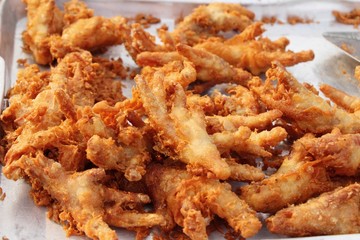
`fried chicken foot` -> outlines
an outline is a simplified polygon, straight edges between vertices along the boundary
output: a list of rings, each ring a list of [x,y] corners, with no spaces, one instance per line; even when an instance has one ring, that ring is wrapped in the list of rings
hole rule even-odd
[[[183,228],[184,233],[192,239],[207,239],[206,228],[215,214],[226,220],[233,229],[244,237],[250,237],[256,234],[261,227],[261,223],[257,218],[255,212],[249,208],[245,202],[240,199],[231,191],[231,187],[226,183],[221,183],[217,180],[203,177],[194,177],[184,170],[154,164],[148,169],[148,173],[145,175],[145,179],[151,193],[155,200],[155,204],[158,208],[162,208],[166,207],[166,209],[157,209],[161,212],[164,212],[173,217],[174,221]]]
[[[196,45],[195,48],[199,49],[203,49],[216,55],[222,58],[230,64],[236,67],[250,71],[252,74],[257,75],[267,70],[271,66],[271,62],[275,60],[286,66],[291,66],[301,62],[311,61],[314,57],[314,54],[311,50],[295,53],[291,51],[285,51],[285,47],[290,42],[284,38],[272,41],[267,38],[253,39],[249,39],[249,37],[256,36],[257,33],[261,33],[261,29],[257,30],[257,28],[261,28],[261,24],[257,23],[249,26],[250,30],[246,30],[238,35],[225,41],[213,40],[208,40]],[[238,40],[238,39],[243,40],[243,42]]]
[[[294,143],[295,144],[292,151],[288,159],[285,159],[279,170],[274,174],[267,178],[259,182],[255,182],[240,188],[241,192],[240,197],[246,201],[254,210],[261,212],[268,212],[273,213],[291,204],[301,203],[306,201],[310,198],[324,192],[329,191],[337,187],[337,184],[331,181],[325,168],[317,161],[306,161],[306,151],[302,146],[301,139]]]
[[[265,175],[261,169],[247,164],[240,164],[231,159],[227,159],[227,164],[230,166],[231,172],[229,179],[237,181],[244,181],[246,182],[259,181],[263,180],[265,177]]]
[[[101,184],[104,180],[106,176],[104,169],[95,168],[81,172],[74,173],[65,171],[60,164],[46,157],[42,153],[37,153],[34,158],[24,155],[15,163],[5,166],[4,173],[7,177],[16,180],[23,176],[19,174],[18,168],[22,169],[32,182],[36,183],[40,182],[45,190],[57,201],[61,204],[61,211],[60,218],[63,222],[64,226],[74,226],[77,230],[85,232],[88,237],[95,239],[117,239],[116,232],[108,227],[106,220],[119,227],[132,228],[134,223],[121,219],[124,212],[124,217],[131,216],[136,223],[138,218],[143,227],[151,227],[162,223],[163,218],[159,215],[140,213],[135,210],[124,210],[136,204],[142,204],[150,202],[149,196],[142,194],[128,193],[124,193],[117,190],[108,188]],[[72,219],[72,224],[66,225],[65,224]],[[71,232],[71,228],[67,231]]]
[[[360,193],[360,185],[356,183],[346,187],[342,187],[330,192],[324,193],[318,197],[310,200],[303,204],[296,206],[292,206],[285,209],[281,210],[274,215],[266,219],[267,227],[270,232],[290,236],[297,236],[330,235],[359,233],[360,231],[359,221]]]
[[[99,16],[94,16],[94,17],[78,20],[64,29],[61,36],[53,36],[50,40],[50,49],[51,55],[55,58],[63,58],[67,53],[81,49],[91,51],[95,51],[110,46],[120,44],[123,42],[122,34],[123,28],[126,23],[126,19],[120,16],[110,18],[106,18]]]
[[[296,171],[280,175],[274,175],[259,182],[255,182],[247,186],[241,187],[241,193],[240,197],[244,200],[255,210],[261,212],[268,212],[273,213],[291,204],[304,202],[310,198],[324,192],[334,189],[336,186],[329,178],[324,168],[316,166],[316,162],[309,162],[298,168]]]
[[[151,33],[146,32],[142,26],[138,23],[135,23],[130,26],[126,25],[124,28],[123,36],[124,42],[125,47],[128,52],[132,58],[133,60],[137,62],[138,55],[144,52],[156,52],[167,55],[167,50],[165,46],[160,45],[155,42],[155,37],[150,34]]]
[[[232,150],[236,152],[240,155],[244,153],[252,154],[256,156],[267,157],[271,157],[272,155],[270,152],[266,151],[265,147],[275,146],[285,139],[287,135],[286,130],[280,127],[276,127],[268,131],[263,131],[259,133],[253,132],[248,128],[241,126],[236,132],[225,131],[218,133],[216,133],[211,136],[215,145],[216,145],[221,153],[226,152]]]
[[[162,29],[158,31],[159,36],[169,49],[175,49],[176,44],[180,43],[192,46],[202,41],[207,38],[215,36],[221,31],[225,32],[234,30],[243,31],[247,26],[251,24],[254,17],[254,13],[238,4],[220,3],[211,3],[207,5],[202,5],[193,10],[191,14],[187,16],[175,27],[174,31],[170,33]]]
[[[356,26],[360,24],[359,15],[360,17],[360,9],[358,8],[356,8],[348,12],[332,11],[332,13],[335,17],[337,21],[344,24],[348,24]]]
[[[27,6],[27,29],[23,32],[22,36],[24,44],[24,49],[32,53],[36,63],[44,65],[51,63],[53,59],[52,55],[50,53],[49,37],[53,34],[61,34],[63,26],[63,14],[56,6],[54,0],[23,0]]]
[[[186,97],[185,92],[182,86],[171,78],[167,78],[165,72],[170,65],[164,67],[156,70],[153,74],[138,75],[135,79],[137,85],[136,88],[151,125],[158,133],[156,137],[158,142],[157,150],[164,153],[189,165],[189,169],[194,168],[202,167],[206,170],[207,174],[211,173],[220,179],[227,179],[230,175],[230,169],[226,162],[221,158],[218,150],[207,133],[205,124],[204,115],[201,109],[194,106],[186,106]]]
[[[305,131],[315,133],[325,133],[330,132],[335,128],[339,128],[342,133],[355,133],[360,132],[360,122],[357,116],[335,106],[331,106],[329,103],[301,84],[288,72],[277,62],[273,67],[266,72],[267,79],[263,85],[261,80],[255,78],[250,87],[266,105],[269,109],[278,109],[283,113],[285,117],[289,118],[296,123],[299,128]],[[274,88],[273,82],[278,81]]]
[[[360,134],[342,134],[338,131],[333,131],[333,132],[322,136],[319,138],[304,139],[301,141],[304,147],[309,154],[321,162],[320,164],[327,168],[332,175],[343,176],[354,176],[358,174],[360,169],[360,157],[359,157]]]
[[[355,113],[360,110],[360,98],[353,96],[351,96],[342,91],[331,86],[326,84],[322,84],[320,87],[321,92],[323,92],[325,96],[329,98],[336,104],[347,111],[351,113]]]
[[[93,135],[87,143],[87,150],[86,148],[87,157],[89,160],[99,167],[106,169],[114,169],[125,173],[125,177],[129,180],[136,181],[140,180],[145,171],[146,164],[149,160],[149,156],[144,149],[133,149],[126,147],[117,146],[114,140],[110,138],[109,139],[101,138],[97,135]],[[140,138],[142,136],[137,136]]]
[[[211,98],[214,103],[214,107],[215,109],[213,114],[222,116],[233,115],[251,116],[261,114],[261,107],[259,102],[257,98],[254,93],[247,88],[240,85],[234,85],[236,86],[231,86],[225,90],[225,94],[220,92],[221,91],[216,90],[211,94]]]
[[[195,67],[197,74],[197,79],[203,82],[211,83],[207,88],[212,87],[210,86],[222,83],[229,83],[229,82],[238,84],[245,85],[252,75],[248,72],[242,69],[233,67],[221,58],[207,51],[200,49],[196,49],[186,45],[180,44],[176,46],[177,52],[143,52],[137,55],[136,61],[138,65],[143,66],[162,66],[172,61],[183,60],[187,60],[193,63]]]
[[[279,110],[275,109],[256,115],[244,116],[240,115],[236,115],[218,116],[220,115],[212,116],[206,116],[206,123],[208,128],[212,129],[212,131],[216,131],[220,132],[224,130],[228,130],[231,131],[235,130],[241,126],[245,126],[251,129],[264,129],[268,126],[270,126],[273,121],[281,117],[283,113]]]
[[[79,141],[81,139],[77,134],[72,121],[66,120],[57,126],[50,127],[45,130],[34,131],[30,126],[23,129],[21,134],[11,146],[7,152],[4,159],[6,164],[8,165],[19,160],[22,155],[33,154],[38,150],[40,150],[55,159],[61,164],[63,168],[69,171],[81,170],[84,168],[85,160],[85,150]]]
[[[204,81],[212,81],[216,84],[222,83],[226,83],[230,82],[242,85],[246,85],[247,81],[251,78],[251,74],[244,70],[240,68],[235,68],[230,65],[224,60],[209,52],[200,49],[196,49],[186,45],[180,44],[175,47],[179,53],[190,61],[193,62],[197,71],[197,79]]]

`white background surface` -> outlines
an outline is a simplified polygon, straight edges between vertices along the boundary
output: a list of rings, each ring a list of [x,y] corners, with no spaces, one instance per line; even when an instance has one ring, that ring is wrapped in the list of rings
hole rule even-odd
[[[311,62],[299,64],[288,69],[299,80],[308,82],[317,87],[321,83],[327,83],[355,95],[360,96],[358,83],[353,77],[354,68],[358,63],[348,57],[322,37],[323,31],[360,31],[352,26],[338,25],[331,14],[332,10],[350,11],[355,5],[351,2],[329,1],[257,1],[241,1],[255,4],[249,6],[256,14],[258,20],[264,15],[276,16],[284,22],[289,14],[309,18],[314,20],[313,24],[281,25],[264,25],[267,30],[263,35],[273,39],[286,35],[290,40],[289,49],[296,51],[311,49],[315,52],[315,59]],[[5,236],[12,240],[30,239],[39,240],[49,239],[54,240],[65,239],[65,234],[62,227],[47,219],[45,208],[36,207],[29,197],[29,187],[22,181],[15,182],[7,180],[4,176],[0,176],[0,184],[7,196],[4,201],[0,203],[0,238]],[[15,36],[8,36],[15,40],[15,49],[13,53],[13,59],[8,56],[4,56],[6,63],[12,65],[10,76],[12,84],[15,80],[17,70],[16,59],[29,57],[21,52],[21,32],[25,29],[26,19],[21,18],[13,24],[16,29]],[[114,1],[104,5],[98,4],[100,1],[86,1],[95,6],[97,15],[112,15],[124,12],[147,12],[148,8],[142,9],[140,4],[138,9],[126,9],[127,4]],[[127,65],[133,65],[132,61],[123,55],[122,47],[113,49],[105,55],[118,57],[120,53]],[[360,239],[360,235],[316,237],[307,239]],[[270,235],[266,230],[262,230],[259,234],[251,239],[279,239],[281,236]],[[161,13],[165,11],[177,11],[170,5],[154,5],[154,11]],[[119,238],[124,239],[134,239],[134,234],[127,231],[119,230]],[[128,80],[125,92],[129,96],[131,84]],[[173,19],[167,16],[162,19],[167,23],[171,23]],[[278,2],[273,5],[262,5],[268,2]],[[219,239],[219,235],[214,234],[211,239]],[[85,239],[85,237],[71,237],[71,239]],[[7,33],[3,28],[1,34]]]

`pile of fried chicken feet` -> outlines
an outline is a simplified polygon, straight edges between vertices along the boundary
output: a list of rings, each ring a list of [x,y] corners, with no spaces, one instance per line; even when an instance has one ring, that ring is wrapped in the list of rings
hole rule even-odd
[[[320,97],[312,85],[299,83],[284,67],[314,59],[312,50],[297,52],[286,50],[289,40],[283,37],[274,41],[262,36],[264,30],[261,22],[256,22],[254,13],[238,4],[213,3],[199,6],[181,20],[171,32],[162,26],[157,33],[161,44],[139,24],[120,16],[109,18],[98,16],[83,1],[71,0],[60,10],[53,0],[23,0],[27,8],[28,24],[23,34],[24,50],[31,54],[36,64],[27,64],[19,71],[16,84],[8,93],[10,106],[2,112],[1,123],[4,133],[1,141],[3,173],[9,180],[25,179],[31,186],[30,196],[36,204],[48,207],[48,217],[63,226],[68,235],[85,235],[92,239],[118,239],[117,233],[110,226],[136,231],[138,239],[153,228],[166,235],[181,228],[183,236],[192,239],[207,239],[212,225],[222,221],[238,236],[248,238],[256,235],[263,225],[257,213],[269,213],[265,223],[270,232],[292,236],[352,233],[360,232],[359,215],[360,185],[356,183],[360,161],[360,99],[323,84],[320,89],[333,103]],[[129,54],[141,69],[136,76],[131,98],[123,97],[121,80],[127,73],[121,61],[102,58],[96,53],[105,51],[108,46],[124,44]],[[39,65],[49,65],[49,70],[40,70]],[[232,37],[226,38],[223,33],[232,33]],[[265,81],[258,76],[265,72]]]

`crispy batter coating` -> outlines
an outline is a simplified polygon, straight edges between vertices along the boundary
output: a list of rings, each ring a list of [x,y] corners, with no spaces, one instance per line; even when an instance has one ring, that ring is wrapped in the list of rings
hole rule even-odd
[[[215,179],[209,179],[205,177],[197,177],[193,176],[184,170],[168,167],[157,164],[149,167],[148,172],[145,179],[157,207],[157,211],[169,216],[165,217],[170,220],[167,227],[169,231],[174,226],[171,220],[183,227],[183,232],[192,239],[207,239],[206,227],[212,219],[214,214],[225,219],[233,229],[244,237],[250,237],[256,234],[261,227],[261,222],[257,219],[256,214],[245,202],[238,198],[236,194],[232,192],[229,184],[223,183]]]
[[[360,131],[360,123],[357,116],[335,106],[331,106],[328,102],[300,83],[277,62],[266,74],[267,78],[264,84],[262,83],[260,79],[256,79],[250,84],[252,89],[266,105],[269,109],[279,109],[287,117],[296,123],[298,127],[305,131],[316,133],[325,133],[330,132],[335,128],[339,128],[344,133],[356,133]],[[273,81],[277,81],[275,86],[273,85]]]
[[[85,19],[93,17],[94,13],[94,9],[89,9],[85,3],[79,0],[71,0],[69,1],[64,3],[64,23],[65,27],[66,27],[70,25],[80,19]]]
[[[229,115],[241,115],[245,116],[258,115],[262,109],[258,100],[254,93],[247,88],[240,85],[234,85],[225,89],[225,93],[221,93],[220,91],[216,90],[211,94],[211,98],[213,101],[215,106],[214,113],[216,115],[226,116]]]
[[[303,204],[286,208],[278,212],[273,216],[269,217],[266,221],[268,229],[273,233],[291,236],[303,236],[339,234],[348,234],[360,232],[359,219],[360,189],[360,185],[356,183],[345,187],[338,188],[331,192],[324,193],[318,197],[310,200]]]
[[[27,6],[27,16],[28,20],[27,24],[27,28],[22,34],[24,45],[24,49],[33,54],[36,63],[45,65],[51,63],[53,59],[50,53],[49,36],[53,34],[61,34],[63,26],[63,14],[57,7],[54,0],[24,0],[24,2]]]
[[[195,48],[204,49],[222,58],[233,66],[247,70],[256,75],[266,71],[271,66],[271,62],[275,60],[286,66],[291,66],[301,62],[311,61],[314,57],[314,54],[311,50],[307,51],[303,51],[296,53],[285,49],[289,42],[286,38],[281,38],[275,41],[272,41],[267,38],[263,38],[255,39],[256,35],[262,32],[260,23],[255,23],[247,27],[251,28],[227,40],[223,41],[215,39],[216,40],[208,40],[196,45]]]
[[[138,55],[143,52],[165,52],[166,50],[165,46],[160,45],[155,42],[155,37],[150,34],[151,33],[146,32],[142,26],[138,23],[134,23],[134,24],[124,26],[123,36],[124,42],[125,47],[130,55],[135,62],[136,60]]]
[[[137,149],[125,148],[116,145],[115,141],[112,139],[105,139],[95,135],[88,140],[87,145],[87,158],[99,167],[106,169],[115,169],[119,171],[124,172],[127,179],[136,181],[141,179],[145,172],[145,163],[149,161],[149,155],[142,149]],[[141,138],[141,135],[136,137]]]

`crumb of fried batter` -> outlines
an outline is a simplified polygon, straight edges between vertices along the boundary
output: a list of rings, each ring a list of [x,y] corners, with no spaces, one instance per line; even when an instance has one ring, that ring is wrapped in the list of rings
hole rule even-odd
[[[284,24],[284,22],[280,20],[275,16],[264,16],[261,18],[261,22],[265,23],[266,24],[272,24],[270,25],[279,24]]]
[[[134,79],[135,77],[138,73],[136,70],[137,69],[132,69],[130,73],[129,72],[129,77],[130,79]]]
[[[156,24],[160,22],[161,20],[159,18],[152,16],[154,15],[149,14],[139,13],[133,19],[135,22],[140,24],[145,28],[149,28],[151,24]]]
[[[292,25],[299,24],[308,24],[316,22],[312,19],[305,17],[305,18],[293,15],[291,15],[287,17],[287,22]]]
[[[120,58],[115,59],[111,59],[109,60],[104,58],[98,57],[94,58],[95,63],[96,62],[103,65],[105,68],[117,76],[122,79],[126,79],[127,75],[127,70],[124,66],[123,64],[123,60]]]
[[[6,197],[6,193],[2,191],[4,190],[0,187],[0,201],[4,201],[5,197]]]
[[[350,54],[354,52],[354,51],[353,47],[346,44],[347,43],[342,43],[340,47],[345,51]]]
[[[17,62],[18,65],[24,67],[26,67],[28,64],[27,59],[18,59]]]
[[[164,24],[162,25],[161,25],[159,29],[166,30],[166,32],[169,28],[168,25]]]
[[[9,238],[5,236],[4,237],[3,235],[2,240],[9,240]]]
[[[137,231],[136,232],[136,239],[139,240],[143,240],[147,238],[150,234],[150,229],[146,228],[142,228]]]
[[[183,21],[184,20],[184,16],[180,15],[182,16],[179,16],[179,17],[175,19],[175,24],[177,24]]]

